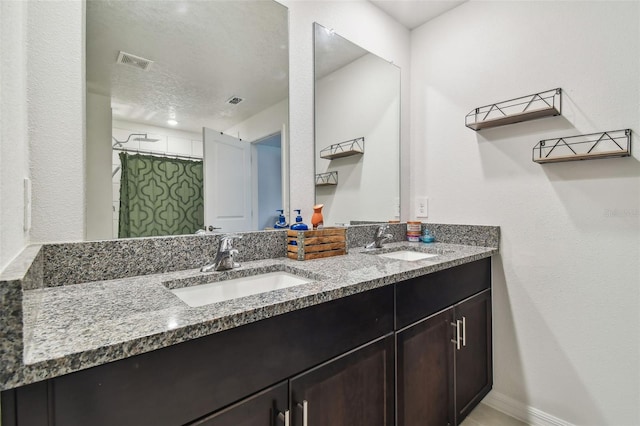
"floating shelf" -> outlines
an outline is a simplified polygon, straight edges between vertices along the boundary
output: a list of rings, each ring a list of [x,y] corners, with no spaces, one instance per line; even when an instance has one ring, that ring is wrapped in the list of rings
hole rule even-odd
[[[364,154],[364,137],[360,137],[355,139],[336,144],[333,144],[325,148],[320,151],[320,157],[326,159],[331,159],[344,157],[361,154]]]
[[[631,155],[631,129],[620,130],[558,138],[554,139],[541,140],[533,149],[533,161],[539,163],[547,163],[617,157],[625,157]]]
[[[561,97],[562,92],[560,88],[550,90],[518,98],[477,108],[465,116],[465,125],[470,128],[477,131],[484,129],[506,125],[545,117],[561,115]]]
[[[336,186],[338,183],[338,171],[332,171],[334,172],[321,173],[315,175],[315,186]]]

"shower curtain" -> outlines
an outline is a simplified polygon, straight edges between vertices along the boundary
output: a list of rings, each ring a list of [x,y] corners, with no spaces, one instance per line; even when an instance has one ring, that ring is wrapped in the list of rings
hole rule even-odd
[[[119,230],[119,238],[190,234],[204,227],[203,208],[203,161],[193,161],[137,154],[128,154],[123,152],[119,154],[121,164]]]

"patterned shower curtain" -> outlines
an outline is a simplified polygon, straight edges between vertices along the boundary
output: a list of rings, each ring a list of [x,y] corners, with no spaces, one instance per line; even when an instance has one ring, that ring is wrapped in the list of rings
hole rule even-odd
[[[203,162],[135,154],[123,153],[119,154],[121,165],[119,226],[119,238],[190,234],[204,227],[203,206]]]

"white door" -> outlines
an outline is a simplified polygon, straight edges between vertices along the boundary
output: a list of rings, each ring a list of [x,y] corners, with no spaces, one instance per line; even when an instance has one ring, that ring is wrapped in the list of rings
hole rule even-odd
[[[212,225],[220,228],[222,233],[252,230],[251,159],[251,144],[233,137],[208,128],[203,128],[204,154],[204,212],[205,226]]]

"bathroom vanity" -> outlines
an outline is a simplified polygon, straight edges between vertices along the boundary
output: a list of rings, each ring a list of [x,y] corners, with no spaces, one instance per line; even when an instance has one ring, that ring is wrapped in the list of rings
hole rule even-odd
[[[282,268],[315,278],[312,283],[197,308],[190,308],[163,287],[163,280],[193,280],[203,275],[197,271],[169,273],[42,290],[38,315],[44,320],[56,307],[44,306],[49,296],[58,299],[63,316],[65,306],[78,300],[68,294],[123,284],[134,293],[148,285],[158,290],[157,299],[120,305],[114,292],[87,296],[89,306],[99,297],[121,310],[136,310],[143,303],[155,305],[156,312],[146,315],[150,324],[158,318],[175,318],[180,324],[167,324],[163,333],[156,332],[133,339],[131,334],[104,329],[104,334],[112,334],[110,344],[74,354],[42,356],[36,361],[37,346],[57,344],[58,349],[78,336],[50,336],[50,342],[24,342],[34,363],[23,377],[25,382],[2,392],[2,425],[7,426],[55,425],[304,425],[372,425],[459,424],[492,387],[491,320],[491,255],[497,253],[497,247],[436,244],[427,249],[419,244],[393,243],[378,251],[351,250],[348,255],[314,261],[298,262],[283,258],[256,260],[242,265],[248,271]],[[414,262],[384,258],[378,254],[400,250],[430,252],[436,256]],[[74,317],[79,321],[101,316],[99,309],[85,318]],[[32,330],[33,341],[45,335]],[[44,365],[59,365],[45,371]]]

